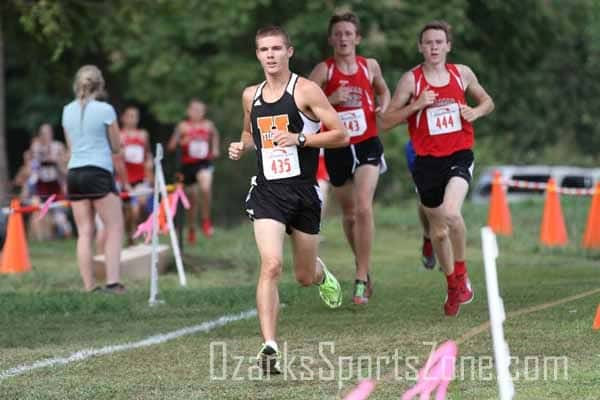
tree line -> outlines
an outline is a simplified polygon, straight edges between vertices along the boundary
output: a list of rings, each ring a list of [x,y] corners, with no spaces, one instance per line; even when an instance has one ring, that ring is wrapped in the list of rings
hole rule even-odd
[[[296,51],[290,67],[305,77],[318,62],[331,54],[327,40],[327,20],[335,11],[352,10],[361,18],[363,39],[358,51],[363,55],[377,58],[392,92],[402,74],[422,60],[415,45],[420,26],[433,19],[446,19],[453,27],[451,62],[469,64],[496,102],[496,112],[476,124],[476,157],[478,165],[509,163],[566,163],[591,166],[599,161],[600,129],[595,113],[600,107],[600,24],[600,2],[587,0],[382,0],[378,2],[318,0],[295,2],[268,0],[116,0],[108,1],[78,0],[10,0],[1,6],[4,53],[6,129],[4,151],[14,174],[23,148],[39,124],[47,121],[59,128],[62,106],[72,98],[71,85],[76,68],[85,63],[97,64],[105,72],[111,102],[118,108],[134,103],[142,109],[142,125],[150,131],[154,142],[165,142],[176,122],[183,118],[188,99],[198,96],[209,104],[209,114],[223,135],[224,146],[239,135],[241,124],[241,89],[264,78],[254,55],[254,33],[261,25],[276,24],[286,27]],[[379,198],[391,199],[410,194],[412,188],[404,162],[403,145],[407,139],[405,126],[382,135],[391,172],[382,179]],[[217,162],[216,197],[223,200],[221,214],[237,213],[254,159],[249,156],[241,166],[221,160]],[[176,164],[172,155],[166,162],[169,174]],[[228,194],[234,187],[240,194],[240,200]],[[219,177],[228,179],[226,188],[218,184]]]

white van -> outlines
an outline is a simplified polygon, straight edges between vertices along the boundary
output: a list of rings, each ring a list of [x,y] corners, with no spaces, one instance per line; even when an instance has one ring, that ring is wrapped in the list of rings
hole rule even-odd
[[[472,201],[478,203],[485,203],[489,201],[494,171],[500,171],[503,180],[519,180],[531,182],[546,183],[550,177],[553,177],[559,187],[570,188],[583,188],[588,189],[593,188],[596,182],[600,181],[600,168],[588,168],[565,166],[531,165],[532,166],[503,165],[486,168],[480,176],[473,188],[471,196]],[[510,201],[515,201],[544,193],[544,191],[513,187],[508,187],[507,198]]]

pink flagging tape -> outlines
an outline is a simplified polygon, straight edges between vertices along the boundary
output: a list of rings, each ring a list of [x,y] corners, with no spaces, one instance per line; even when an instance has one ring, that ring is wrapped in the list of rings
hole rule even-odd
[[[176,198],[181,201],[182,204],[185,209],[189,209],[190,208],[190,204],[188,199],[184,191],[181,186],[178,186],[175,192],[176,194]],[[171,214],[174,215],[174,214],[175,213]]]
[[[36,221],[40,221],[47,213],[51,205],[57,196],[55,195],[57,194],[53,194],[46,200],[40,208],[40,211],[36,219]]]
[[[420,395],[419,399],[423,400],[428,399],[431,394],[436,390],[436,400],[445,400],[448,387],[454,376],[455,366],[458,350],[457,344],[453,341],[447,341],[440,346],[430,357],[424,367],[419,371],[417,384],[407,391],[401,398],[401,400],[412,400],[415,396]]]
[[[425,365],[419,372],[417,378],[417,384],[402,395],[401,400],[411,400],[419,395],[419,400],[428,400],[435,390],[436,394],[435,400],[445,400],[449,384],[453,380],[455,371],[455,365],[458,353],[458,347],[456,342],[450,340],[439,346],[430,356]],[[376,385],[374,380],[362,380],[343,400],[366,400],[374,390]]]
[[[360,382],[355,389],[344,398],[344,400],[364,400],[368,398],[375,388],[375,384],[374,380],[367,379]]]
[[[144,222],[138,225],[136,231],[133,236],[133,239],[137,239],[139,237],[143,235],[145,244],[147,244],[150,242],[152,231],[152,221],[153,215],[151,214]]]
[[[21,203],[21,208],[18,212],[25,213],[30,213],[39,211],[41,207],[38,200],[32,199],[24,199]],[[127,199],[141,196],[145,196],[153,194],[153,190],[149,188],[145,189],[143,188],[135,191],[129,192],[124,191],[119,193],[119,197],[122,199]],[[70,201],[61,199],[57,201],[55,197],[49,209],[60,208],[66,208],[70,207]],[[2,207],[0,211],[6,215],[14,211],[7,207]],[[175,184],[168,184],[166,190],[170,193],[174,191]],[[75,195],[68,196],[72,199],[78,197]],[[184,193],[186,201],[188,200]],[[189,203],[187,208],[189,208]]]
[[[144,241],[146,245],[150,242],[152,234],[152,223],[153,217],[155,210],[145,221],[138,225],[136,231],[133,236],[133,240],[141,236],[144,236]],[[190,205],[188,200],[184,192],[180,187],[174,193],[172,201],[170,205],[171,215],[174,216],[176,212],[178,202],[181,201],[184,207],[184,208],[188,209]],[[162,207],[162,203],[159,203],[159,207]]]

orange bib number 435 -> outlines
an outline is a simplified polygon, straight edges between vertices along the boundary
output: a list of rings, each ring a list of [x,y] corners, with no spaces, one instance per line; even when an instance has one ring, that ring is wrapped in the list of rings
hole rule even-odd
[[[300,170],[297,146],[288,146],[282,147],[275,145],[272,139],[272,130],[275,129],[288,132],[289,119],[287,114],[257,118],[257,124],[260,129],[262,162],[264,175],[267,180],[282,179],[300,175]]]

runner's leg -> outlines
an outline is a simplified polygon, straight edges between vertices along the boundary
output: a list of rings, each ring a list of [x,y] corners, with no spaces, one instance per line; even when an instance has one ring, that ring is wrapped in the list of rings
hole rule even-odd
[[[260,256],[260,273],[256,293],[257,310],[259,319],[260,327],[264,341],[275,341],[276,335],[276,327],[279,307],[278,282],[281,275],[283,263],[283,247],[285,232],[285,226],[280,222],[270,219],[258,219],[253,222],[255,238]]]

